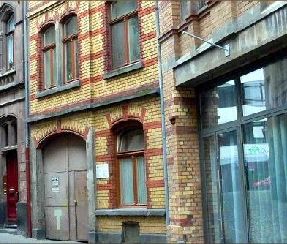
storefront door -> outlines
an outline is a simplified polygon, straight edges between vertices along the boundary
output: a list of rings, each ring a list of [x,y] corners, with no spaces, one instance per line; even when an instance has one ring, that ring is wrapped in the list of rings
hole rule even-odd
[[[87,187],[86,155],[85,144],[82,139],[69,134],[58,137],[45,146],[43,155],[44,159],[45,199],[46,238],[60,240],[77,240],[86,241],[88,238],[88,220]]]

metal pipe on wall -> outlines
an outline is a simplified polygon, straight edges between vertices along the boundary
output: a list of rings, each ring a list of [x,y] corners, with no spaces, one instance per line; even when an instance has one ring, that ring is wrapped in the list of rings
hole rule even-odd
[[[28,36],[27,13],[27,7],[28,1],[24,1],[22,2],[23,6],[22,8],[23,14],[23,61],[24,87],[25,91],[24,110],[24,127],[25,149],[26,172],[27,195],[27,236],[30,237],[32,236],[32,218],[31,195],[31,184],[30,163],[30,142],[29,137],[30,135],[29,130],[29,126],[27,121],[29,112],[29,84],[28,79],[29,75],[28,66],[28,53],[29,55],[28,46]]]
[[[163,152],[163,158],[164,174],[165,194],[165,198],[166,218],[166,226],[168,226],[170,222],[169,213],[169,189],[168,178],[167,157],[166,134],[165,115],[165,107],[163,91],[163,76],[161,63],[161,46],[159,42],[158,43],[158,58],[159,78],[160,93],[161,103],[161,108],[162,132]],[[156,0],[156,25],[157,37],[161,36],[160,35],[160,24],[158,6],[158,0]]]

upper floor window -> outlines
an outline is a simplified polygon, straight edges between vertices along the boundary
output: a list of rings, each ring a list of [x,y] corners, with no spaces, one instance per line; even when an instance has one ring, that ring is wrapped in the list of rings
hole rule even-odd
[[[142,128],[131,128],[123,132],[118,136],[117,155],[119,164],[120,180],[120,201],[122,206],[139,205],[146,205],[147,201],[146,174],[145,168],[144,153],[144,134]]]
[[[43,55],[43,71],[44,85],[46,89],[48,89],[56,86],[56,68],[55,70],[56,62],[56,53],[55,48],[56,50],[55,33],[55,26],[53,25],[49,27],[43,32],[43,49],[42,47]]]
[[[180,11],[181,19],[183,20],[187,18],[187,17],[193,13],[196,13],[201,9],[207,5],[207,0],[195,0],[197,1],[191,0],[181,0],[180,3]]]
[[[139,27],[137,11],[137,0],[127,0],[125,1],[115,1],[111,3],[110,14],[111,44],[112,68],[116,68],[124,66],[135,62],[140,59],[139,34]]]
[[[77,17],[73,16],[69,18],[64,22],[64,35],[63,39],[64,47],[64,82],[66,82],[77,79],[79,77],[78,56],[78,36]]]
[[[15,21],[14,14],[11,14],[9,18],[6,23],[6,47],[7,65],[7,70],[12,69],[14,66],[14,37]]]

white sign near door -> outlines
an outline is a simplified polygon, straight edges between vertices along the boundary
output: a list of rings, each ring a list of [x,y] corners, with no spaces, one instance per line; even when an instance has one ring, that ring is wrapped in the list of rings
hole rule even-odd
[[[109,166],[106,162],[105,164],[96,165],[96,178],[99,179],[108,179],[109,177]]]
[[[59,177],[52,177],[51,181],[52,185],[52,192],[59,192],[60,191],[59,186]]]

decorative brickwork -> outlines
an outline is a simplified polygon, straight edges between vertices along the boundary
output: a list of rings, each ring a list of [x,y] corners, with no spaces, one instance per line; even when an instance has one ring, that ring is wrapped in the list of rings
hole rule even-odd
[[[106,179],[96,179],[96,210],[118,208],[117,201],[118,174],[115,167],[116,161],[115,145],[117,139],[113,132],[113,127],[118,123],[124,123],[134,120],[139,121],[143,126],[145,142],[144,156],[147,176],[147,209],[165,209],[165,200],[163,170],[162,141],[160,102],[158,94],[149,95],[149,91],[158,89],[158,65],[157,44],[155,22],[155,2],[149,1],[138,1],[138,12],[140,27],[141,62],[143,66],[139,69],[107,79],[103,79],[104,74],[109,71],[109,29],[107,25],[107,3],[103,1],[79,1],[51,2],[47,1],[40,4],[35,1],[30,1],[30,119],[34,119],[31,125],[31,136],[34,140],[37,148],[45,147],[44,142],[52,136],[66,132],[71,132],[80,136],[85,139],[90,128],[94,128],[95,156],[96,165],[108,163],[110,177]],[[41,58],[39,54],[41,50],[41,27],[51,21],[57,24],[66,15],[73,11],[77,14],[79,30],[78,32],[79,48],[80,86],[75,88],[46,96],[38,97],[41,81]],[[161,216],[141,217],[115,216],[111,217],[97,216],[96,231],[109,234],[121,232],[123,222],[134,221],[139,223],[141,234],[166,234],[165,217]],[[65,113],[65,116],[55,116],[54,113]],[[44,116],[50,116],[49,120],[41,118]],[[77,109],[77,112],[69,113],[72,109]],[[125,101],[126,96],[129,100]],[[116,101],[120,98],[121,102]]]

